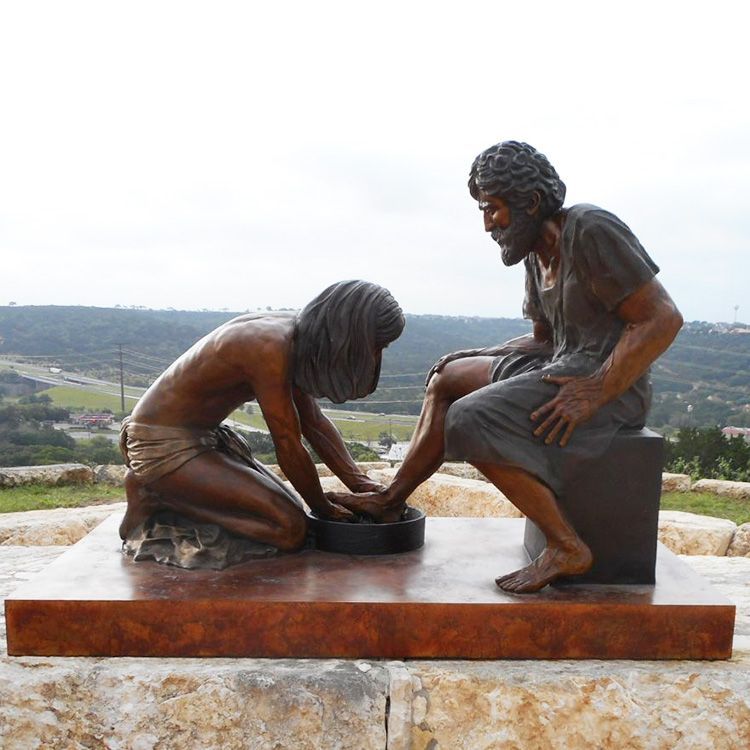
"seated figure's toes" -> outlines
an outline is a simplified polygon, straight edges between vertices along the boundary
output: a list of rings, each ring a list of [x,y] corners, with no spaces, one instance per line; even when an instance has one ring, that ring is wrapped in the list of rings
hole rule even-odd
[[[568,550],[557,548],[546,548],[541,555],[528,566],[496,579],[496,583],[502,590],[514,593],[532,593],[538,591],[561,576],[568,575],[578,575],[590,569],[593,561],[590,551],[586,545],[581,542]]]
[[[531,571],[527,568],[524,568],[502,577],[496,579],[496,583],[501,589],[510,593],[526,593],[538,590],[546,584],[537,580],[534,575],[530,575]]]

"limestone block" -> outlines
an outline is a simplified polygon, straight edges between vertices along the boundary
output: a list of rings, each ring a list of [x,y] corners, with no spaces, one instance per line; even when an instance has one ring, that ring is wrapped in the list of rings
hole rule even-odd
[[[324,492],[350,492],[348,488],[336,476],[330,475],[332,476],[321,476],[320,479],[321,486]]]
[[[94,471],[86,465],[69,463],[70,464],[57,464],[41,466],[17,467],[4,467],[0,469],[0,487],[9,487],[27,484],[41,484],[57,486],[71,484],[79,484],[90,483],[94,481]]]
[[[700,479],[692,485],[692,491],[709,493],[726,496],[741,500],[750,500],[750,482],[739,482],[711,479]]]
[[[728,520],[678,511],[660,511],[658,539],[676,554],[697,555],[725,555],[737,527],[735,523]]]
[[[664,472],[662,475],[662,492],[688,492],[691,488],[691,479],[689,475],[683,474],[677,474]]]
[[[266,464],[265,467],[271,472],[283,480],[287,480],[283,472],[278,464]]]
[[[386,461],[372,461],[368,462],[357,462],[357,465],[361,472],[366,473],[366,474],[373,470],[378,470],[387,469],[391,467],[390,462]]]
[[[750,558],[750,523],[744,523],[737,528],[726,554],[729,556],[744,557]]]
[[[96,483],[117,486],[123,486],[125,475],[127,471],[127,467],[123,465],[99,465],[94,468],[94,478]]]
[[[415,686],[411,700],[412,716],[411,746],[415,750],[446,748],[453,750],[474,750],[481,748],[588,750],[595,748],[626,748],[633,750],[676,748],[683,750],[735,750],[750,747],[750,662],[746,659],[729,662],[523,662],[408,662]]]
[[[458,478],[448,475],[435,474],[416,489],[408,499],[409,505],[421,509],[429,516],[464,517],[522,517],[521,513],[491,483]],[[367,473],[370,478],[387,486],[391,483],[397,470],[388,468],[371,470]],[[344,484],[336,477],[321,477],[321,486],[324,492],[349,492]]]
[[[522,517],[521,512],[498,490],[489,482],[469,479],[465,479],[445,474],[436,473],[417,488],[408,499],[409,505],[419,508],[429,516],[460,517]],[[368,476],[387,485],[392,481],[397,469],[385,469],[368,472]]]
[[[125,502],[79,508],[64,508],[52,510],[42,510],[0,514],[0,545],[41,546],[72,545],[81,539],[113,512],[125,512]]]
[[[361,462],[355,463],[361,472],[366,474],[370,471],[390,468],[390,463],[386,461],[375,461],[371,462]],[[319,477],[334,477],[333,472],[324,464],[320,463],[315,465]],[[283,480],[286,480],[284,473],[276,463],[265,466],[271,471]]]
[[[337,660],[185,659],[5,658],[0,660],[0,733],[4,750],[28,750],[35,748],[131,748],[141,750],[156,748],[200,748],[204,750],[276,749],[301,750],[339,749],[382,750],[386,745],[385,718],[388,674],[382,666]]]
[[[735,652],[738,648],[737,641],[739,637],[747,639],[750,648],[750,558],[744,557],[690,556],[683,556],[680,558],[714,586],[736,606],[735,631]]]
[[[471,464],[458,462],[446,462],[439,468],[438,472],[442,474],[447,474],[461,478],[482,481],[487,481],[483,474]]]

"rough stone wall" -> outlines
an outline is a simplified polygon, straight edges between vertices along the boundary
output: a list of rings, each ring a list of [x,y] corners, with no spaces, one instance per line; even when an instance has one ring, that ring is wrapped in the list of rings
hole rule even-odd
[[[0,733],[5,750],[40,748],[200,748],[204,750],[238,750],[247,748],[317,750],[322,748],[380,750],[386,747],[387,671],[376,664],[363,673],[356,663],[339,660],[181,659],[5,658],[0,663]]]
[[[27,546],[43,546],[72,545],[81,539],[106,518],[114,512],[125,512],[125,502],[79,508],[65,508],[0,514],[0,546],[22,545]]]
[[[737,525],[729,520],[678,511],[663,511],[659,512],[659,526],[658,537],[661,542],[676,554],[725,556],[737,530]]]
[[[0,487],[10,487],[29,484],[39,484],[55,486],[74,484],[85,484],[93,482],[95,477],[94,470],[84,464],[55,464],[55,465],[20,467],[0,467]]]
[[[457,750],[483,748],[563,748],[567,750],[673,748],[685,750],[736,750],[750,746],[750,675],[746,661],[726,664],[631,662],[551,662],[455,663],[414,662],[407,665],[413,681],[410,743],[404,746],[416,749],[449,748]]]
[[[124,510],[123,502],[88,507],[0,514],[0,545],[58,545],[75,543],[111,513]],[[732,521],[677,511],[661,511],[659,515],[659,540],[676,554],[750,557],[750,522],[737,527]],[[490,483],[437,474],[419,486],[408,502],[432,516],[455,517],[521,517],[521,513]],[[324,491],[346,491],[345,487],[336,477],[324,476],[320,479]],[[395,469],[376,469],[369,472],[371,478],[387,483],[391,480]]]

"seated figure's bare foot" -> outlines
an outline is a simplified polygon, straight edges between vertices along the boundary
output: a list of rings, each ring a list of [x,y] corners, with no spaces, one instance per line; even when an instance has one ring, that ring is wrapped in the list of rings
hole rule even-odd
[[[376,519],[379,523],[394,523],[400,521],[404,513],[405,503],[383,512],[381,516]]]
[[[126,512],[119,529],[120,538],[125,540],[132,531],[145,522],[156,512],[161,508],[158,502],[158,496],[151,492],[145,487],[139,484],[132,473],[128,472],[125,479],[127,506]]]
[[[497,586],[510,593],[530,593],[535,592],[560,577],[568,575],[581,575],[590,569],[593,563],[593,558],[589,549],[581,540],[577,539],[564,546],[558,546],[548,545],[542,553],[528,566],[496,579]]]
[[[395,504],[388,499],[387,492],[370,492],[354,494],[350,493],[331,492],[325,494],[328,498],[356,513],[363,513],[369,515],[378,523],[391,523],[400,520],[406,503],[402,502]]]

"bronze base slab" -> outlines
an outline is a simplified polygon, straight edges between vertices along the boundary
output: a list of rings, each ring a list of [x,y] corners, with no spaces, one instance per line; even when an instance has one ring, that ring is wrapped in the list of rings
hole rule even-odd
[[[496,588],[494,578],[528,563],[523,544],[523,519],[428,518],[425,547],[408,553],[376,557],[343,555],[311,550],[275,558],[250,561],[223,571],[186,571],[149,562],[136,563],[120,553],[119,514],[110,518],[6,600],[8,655],[70,656],[279,657],[533,659],[723,659],[731,656],[735,607],[663,546],[659,548],[655,586],[582,585],[549,587],[534,595],[507,595]]]

